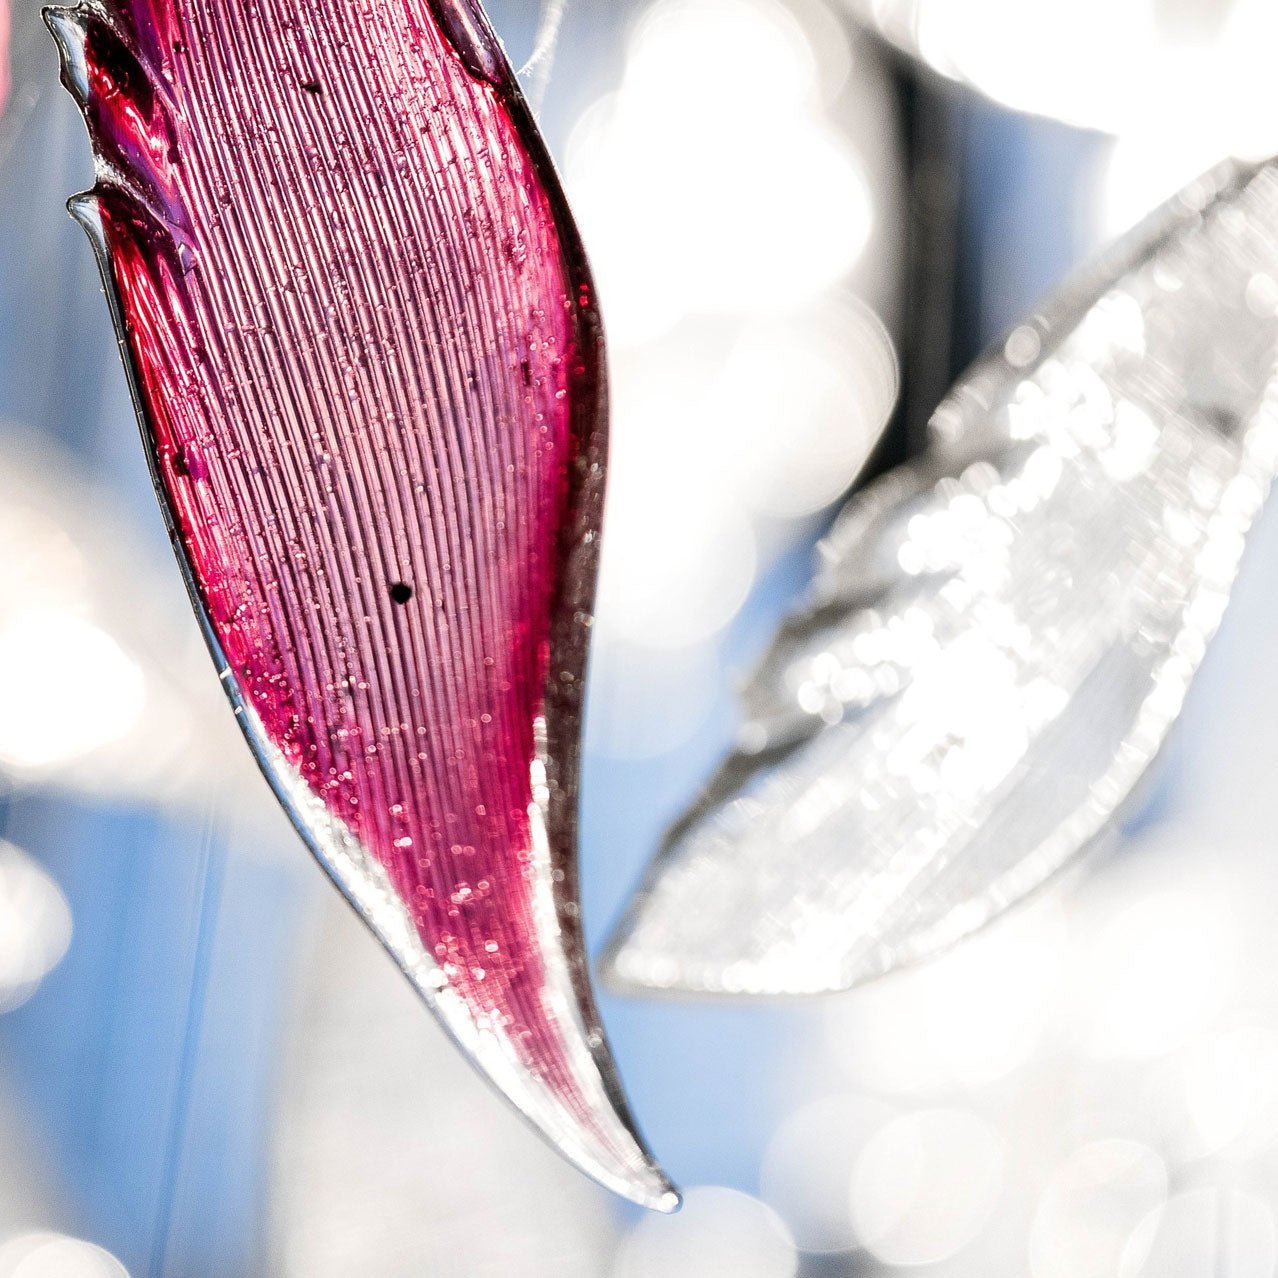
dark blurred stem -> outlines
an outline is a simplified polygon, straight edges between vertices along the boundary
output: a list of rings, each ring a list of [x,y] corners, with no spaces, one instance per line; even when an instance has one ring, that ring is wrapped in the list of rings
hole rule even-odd
[[[955,329],[959,319],[962,188],[962,109],[950,87],[893,52],[891,58],[899,107],[905,172],[906,216],[904,303],[898,339],[902,389],[897,411],[863,476],[868,479],[917,453],[925,442],[927,421],[949,387],[956,371]]]

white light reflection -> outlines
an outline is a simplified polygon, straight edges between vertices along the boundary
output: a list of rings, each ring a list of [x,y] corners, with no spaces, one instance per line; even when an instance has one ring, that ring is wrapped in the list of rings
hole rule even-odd
[[[1005,105],[1113,134],[1160,134],[1167,140],[1211,134],[1216,156],[1232,153],[1258,156],[1278,148],[1278,121],[1274,109],[1272,50],[1278,42],[1278,11],[1270,0],[1072,0],[1068,3],[1029,3],[1013,0],[847,0],[851,7],[942,74],[969,84]]]
[[[1106,241],[1130,229],[1164,201],[1225,158],[1242,153],[1266,158],[1273,147],[1232,148],[1209,112],[1200,112],[1198,99],[1191,97],[1184,119],[1173,126],[1166,118],[1120,135],[1109,145],[1097,190],[1093,221],[1097,237]],[[1278,147],[1278,131],[1271,139]]]
[[[740,472],[734,485],[756,513],[791,518],[811,514],[837,499],[853,481],[879,436],[896,400],[898,372],[894,348],[880,320],[869,308],[851,298],[833,298],[808,312],[780,320],[756,320],[743,330],[723,366],[713,400],[712,424],[716,450],[728,468]]]
[[[629,38],[620,86],[581,116],[567,149],[566,177],[605,299],[613,357],[612,457],[597,627],[600,643],[664,651],[711,649],[744,602],[758,575],[793,536],[792,524],[836,500],[857,475],[893,407],[897,362],[889,337],[873,309],[896,292],[896,229],[879,221],[895,192],[899,169],[889,142],[890,99],[881,69],[867,52],[855,52],[845,25],[818,0],[791,9],[777,0],[658,0],[644,9]],[[613,698],[613,686],[597,679],[600,702]]]
[[[835,284],[855,266],[870,235],[874,214],[867,181],[856,152],[829,122],[818,93],[817,61],[801,25],[776,0],[660,0],[648,9],[631,37],[621,88],[583,117],[567,150],[567,179],[607,304],[612,341],[621,348],[660,336],[689,313],[734,314],[795,306]]]
[[[852,1184],[852,1220],[862,1246],[889,1265],[926,1265],[948,1260],[978,1239],[990,1221],[1002,1191],[1005,1159],[1004,1141],[990,1124],[972,1113],[951,1110],[930,1110],[908,1115],[888,1123],[865,1146],[857,1161]]]
[[[1004,919],[941,958],[831,1003],[827,1024],[827,1040],[846,1070],[860,1085],[885,1094],[918,1094],[987,1084],[1007,1075],[1032,1056],[1059,1004],[1058,994],[1068,942],[1063,909],[1055,897],[1046,897]]]
[[[1207,1187],[1186,1192],[1148,1215],[1131,1236],[1118,1272],[1120,1278],[1272,1278],[1278,1258],[1273,1211],[1263,1200],[1235,1189]]]
[[[646,1216],[626,1236],[615,1259],[612,1278],[792,1278],[798,1271],[798,1255],[794,1242],[780,1218],[765,1204],[741,1192],[710,1186],[690,1189],[680,1214],[672,1217]]]
[[[794,1112],[778,1127],[769,1144],[760,1171],[761,1197],[783,1217],[801,1248],[809,1252],[839,1252],[853,1249],[858,1242],[851,1215],[851,1184],[858,1157],[867,1139],[895,1116],[893,1110],[883,1102],[870,1097],[845,1095],[815,1101]]]
[[[246,752],[232,744],[235,732],[178,579],[137,533],[129,514],[47,443],[0,422],[0,774],[20,784],[49,784],[85,792],[204,804],[211,784],[228,796],[261,788]]]
[[[1235,960],[1230,916],[1223,902],[1202,891],[1195,893],[1171,889],[1144,895],[1108,920],[1086,955],[1077,996],[1089,1049],[1097,1057],[1136,1058],[1160,1056],[1183,1045],[1196,1033],[1206,1029],[1228,996]]]
[[[1192,1046],[1182,1065],[1185,1101],[1199,1139],[1195,1153],[1206,1156],[1236,1145],[1235,1153],[1257,1152],[1273,1144],[1278,1135],[1278,1032],[1268,1027],[1244,1027],[1216,1035]]]
[[[733,502],[730,488],[714,484],[714,463],[707,455],[703,418],[708,404],[692,370],[682,361],[646,369],[642,384],[630,382],[619,372],[597,617],[599,633],[657,648],[678,648],[706,641],[730,621],[744,601],[754,578],[757,560],[755,537],[745,511]]]
[[[141,670],[112,637],[88,620],[67,610],[44,609],[20,612],[0,625],[0,763],[17,768],[42,769],[70,762],[126,736],[141,716],[146,690]]]
[[[1134,1228],[1166,1202],[1168,1174],[1162,1159],[1147,1146],[1130,1140],[1108,1139],[1088,1144],[1069,1157],[1051,1178],[1041,1198],[1031,1226],[1028,1245],[1032,1278],[1075,1278],[1116,1274]]]
[[[11,1011],[29,999],[40,983],[61,961],[69,948],[72,932],[72,919],[69,906],[57,884],[32,858],[11,844],[0,840],[0,1012]]]
[[[63,1235],[51,1233],[32,1233],[11,1239],[0,1246],[0,1278],[130,1278],[125,1266],[108,1251],[89,1242]]]

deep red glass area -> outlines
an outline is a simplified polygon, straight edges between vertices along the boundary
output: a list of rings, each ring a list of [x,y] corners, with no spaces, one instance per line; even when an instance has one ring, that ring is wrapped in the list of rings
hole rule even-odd
[[[584,259],[550,167],[486,19],[468,0],[311,0],[118,0],[51,19],[66,56],[65,81],[82,99],[98,161],[93,207],[159,488],[200,604],[270,772],[283,771],[323,804],[324,820],[299,818],[317,852],[348,835],[387,873],[432,974],[463,1015],[445,1015],[454,1033],[524,1111],[605,1180],[649,1174],[626,1128],[586,986],[575,897],[574,846],[580,700],[603,474],[602,344]]]

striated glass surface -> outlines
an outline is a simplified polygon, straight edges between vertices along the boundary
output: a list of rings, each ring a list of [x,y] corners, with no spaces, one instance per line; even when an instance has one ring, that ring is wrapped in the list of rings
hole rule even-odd
[[[1002,348],[966,378],[935,414],[929,453],[855,497],[828,537],[810,600],[788,622],[744,691],[744,720],[736,750],[687,817],[674,829],[611,949],[611,975],[627,986],[719,993],[809,993],[841,989],[953,943],[1032,890],[1103,832],[1157,754],[1223,612],[1250,526],[1268,491],[1278,457],[1278,161],[1256,169],[1222,168],[1186,190],[1059,299],[1010,334]]]
[[[223,680],[258,760],[307,842],[473,1060],[542,1132],[590,1174],[640,1202],[669,1208],[674,1197],[634,1135],[589,994],[578,915],[575,862],[579,721],[606,447],[602,339],[584,256],[549,162],[486,17],[472,0],[323,0],[301,7],[269,0],[120,0],[49,12],[68,87],[82,104],[95,150],[97,185],[71,207],[96,243],[116,315],[156,485]]]

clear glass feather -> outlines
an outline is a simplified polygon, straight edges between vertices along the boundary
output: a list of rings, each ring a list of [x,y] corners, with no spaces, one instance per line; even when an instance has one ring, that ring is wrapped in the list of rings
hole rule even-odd
[[[950,945],[1038,887],[1107,829],[1158,753],[1224,610],[1250,527],[1269,489],[1278,456],[1278,165],[1222,167],[1182,192],[963,380],[934,415],[929,452],[854,497],[821,548],[816,583],[743,690],[744,719],[736,749],[688,815],[675,826],[610,947],[610,975],[623,986],[722,994],[805,994],[839,990]]]

